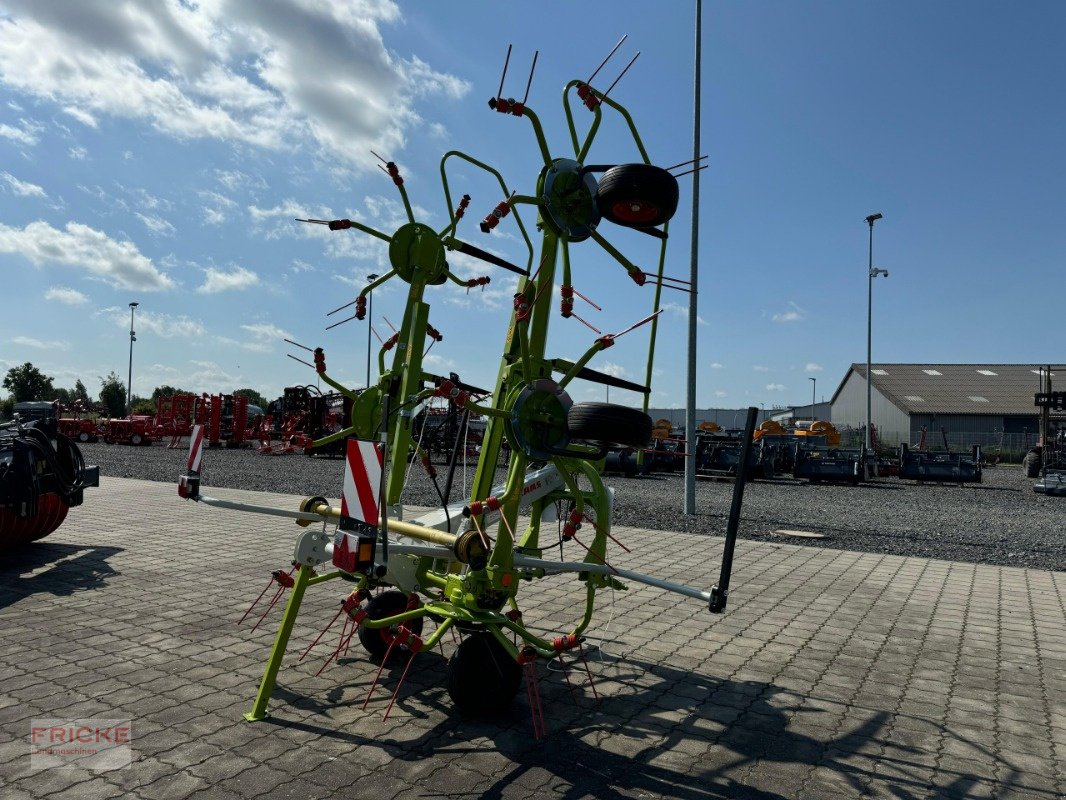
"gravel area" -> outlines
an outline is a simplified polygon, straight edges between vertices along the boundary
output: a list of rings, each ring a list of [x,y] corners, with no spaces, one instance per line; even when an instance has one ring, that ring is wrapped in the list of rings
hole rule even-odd
[[[1066,499],[1036,494],[1019,466],[1002,466],[985,470],[983,484],[955,485],[924,484],[885,478],[854,487],[793,481],[753,482],[746,487],[740,534],[744,538],[871,552],[1053,570],[1066,570]],[[680,474],[661,474],[636,478],[608,477],[606,482],[617,490],[615,524],[722,536],[726,528],[733,484],[700,479],[697,483],[696,516],[683,515],[684,480]],[[204,486],[339,497],[342,474],[341,461],[296,455],[266,456],[249,449],[232,450],[214,449],[205,451]],[[150,447],[96,444],[81,444],[87,463],[100,465],[102,475],[173,482],[183,470],[187,449],[171,450],[158,443]],[[437,504],[436,492],[418,464],[411,473],[404,501],[415,506]],[[795,538],[776,531],[793,530],[822,534],[825,538]],[[456,474],[455,486],[462,490],[462,475]],[[440,485],[444,482],[444,467],[440,467]]]

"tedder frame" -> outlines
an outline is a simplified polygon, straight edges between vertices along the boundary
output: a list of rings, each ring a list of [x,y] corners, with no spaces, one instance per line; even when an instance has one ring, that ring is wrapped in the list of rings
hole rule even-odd
[[[387,661],[398,649],[414,654],[435,646],[450,629],[464,634],[448,668],[448,691],[460,713],[477,716],[498,714],[509,705],[520,684],[522,666],[581,648],[601,588],[623,589],[625,579],[707,602],[712,612],[724,610],[743,481],[739,480],[719,584],[709,592],[612,566],[608,561],[613,495],[599,475],[608,444],[645,447],[651,434],[646,387],[599,373],[586,365],[621,334],[649,322],[648,375],[649,384],[662,287],[688,290],[684,282],[664,276],[668,223],[678,204],[677,175],[653,165],[627,109],[591,85],[591,78],[568,82],[562,96],[573,154],[553,158],[539,118],[525,102],[502,97],[503,81],[489,108],[529,122],[542,162],[532,194],[514,194],[496,169],[458,150],[447,151],[439,164],[449,223],[438,231],[417,220],[396,164],[383,165],[398,189],[408,220],[389,235],[354,220],[300,220],[339,230],[352,229],[387,242],[390,270],[365,287],[347,307],[355,305],[354,319],[364,319],[367,294],[396,277],[409,285],[401,328],[380,347],[378,382],[356,393],[328,375],[323,348],[307,348],[320,379],[352,400],[351,427],[315,442],[316,447],[348,437],[344,495],[340,508],[321,497],[306,498],[297,510],[273,509],[209,497],[200,492],[199,457],[195,436],[188,471],[178,487],[182,496],[212,505],[289,517],[307,529],[297,539],[292,572],[274,572],[278,594],[291,589],[249,720],[263,719],[307,587],[343,577],[350,588],[337,615],[345,615],[344,649],[355,633],[371,656]],[[489,278],[460,279],[446,261],[450,252],[463,253],[520,275],[492,401],[480,400],[460,381],[427,373],[423,361],[425,340],[442,338],[430,322],[426,290],[449,282],[468,289],[489,283]],[[654,285],[652,314],[619,334],[600,335],[576,362],[547,356],[548,330],[557,275],[561,269],[561,315],[573,316],[572,247],[593,240],[639,285]],[[414,417],[433,396],[488,419],[469,497],[451,505],[442,493],[439,509],[405,520],[402,499],[406,471],[414,460],[428,461],[411,432]],[[511,213],[529,254],[525,267],[518,266],[459,239],[458,228],[471,199],[467,194],[454,205],[447,168],[457,159],[495,177],[504,198],[479,225],[487,234]],[[570,629],[547,639],[525,626],[518,596],[521,583],[557,573],[574,573],[583,587],[584,603]],[[638,163],[586,164],[606,107],[621,117],[640,156]],[[655,237],[660,242],[657,270],[649,275],[630,261],[597,230],[604,219]],[[644,410],[600,403],[573,403],[565,389],[578,376],[644,393]],[[538,259],[518,211],[533,205],[542,234]],[[578,543],[585,553],[580,561],[555,561],[543,555],[566,540]],[[579,135],[571,105],[575,96],[593,116],[587,132]],[[505,442],[510,446],[505,479],[497,484],[496,471]],[[544,523],[558,521],[562,532],[546,543],[541,536]],[[750,414],[746,441],[750,441],[755,416]],[[422,637],[426,618],[437,626]]]

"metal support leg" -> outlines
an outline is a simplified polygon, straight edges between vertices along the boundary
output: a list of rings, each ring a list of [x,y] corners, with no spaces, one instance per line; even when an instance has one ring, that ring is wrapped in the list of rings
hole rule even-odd
[[[312,567],[304,565],[296,571],[296,581],[282,617],[281,623],[258,691],[251,711],[243,715],[247,721],[258,721],[268,716],[267,706],[276,683],[277,677],[302,600],[304,592],[313,573]]]

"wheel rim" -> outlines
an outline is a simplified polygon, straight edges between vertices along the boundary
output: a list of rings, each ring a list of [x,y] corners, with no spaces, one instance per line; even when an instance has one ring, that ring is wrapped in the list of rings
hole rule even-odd
[[[612,213],[616,220],[631,224],[650,224],[659,217],[660,210],[657,205],[644,201],[632,199],[631,200],[617,201],[612,206]]]

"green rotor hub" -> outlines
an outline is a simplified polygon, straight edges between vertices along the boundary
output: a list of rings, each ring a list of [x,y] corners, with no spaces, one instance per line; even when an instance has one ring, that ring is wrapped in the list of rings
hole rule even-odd
[[[523,453],[531,460],[547,460],[565,448],[569,442],[567,419],[572,400],[569,396],[554,380],[544,378],[516,388],[508,396],[509,417],[505,422],[504,430],[512,448]]]
[[[409,283],[442,284],[446,279],[446,268],[445,249],[437,233],[428,226],[420,223],[408,223],[399,228],[392,236],[389,248],[389,257],[391,266],[402,279]]]
[[[582,164],[571,159],[560,158],[545,167],[538,179],[538,196],[541,201],[541,218],[545,225],[558,236],[570,242],[578,242],[587,239],[599,223],[601,217],[596,200],[598,182],[591,173],[582,173]]]

